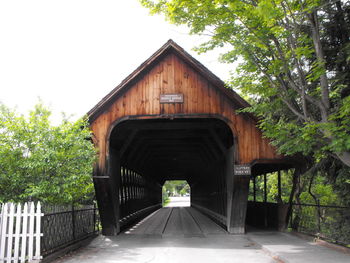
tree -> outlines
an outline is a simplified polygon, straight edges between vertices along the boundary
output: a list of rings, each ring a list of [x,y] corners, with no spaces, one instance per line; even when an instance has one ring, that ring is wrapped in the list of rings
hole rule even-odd
[[[163,187],[164,191],[171,196],[182,195],[188,194],[190,191],[190,187],[187,182],[188,181],[180,180],[174,180],[170,181],[166,181]]]
[[[0,202],[6,202],[11,201],[15,202],[26,201],[30,199],[62,204],[79,202],[93,198],[92,169],[96,154],[93,145],[90,140],[91,134],[86,120],[82,119],[72,122],[65,118],[60,125],[54,126],[50,124],[49,118],[51,113],[46,107],[39,103],[29,114],[27,118],[0,104]]]
[[[349,39],[350,29],[349,2],[341,0],[230,0],[140,0],[142,4],[154,13],[163,13],[171,23],[188,25],[192,34],[208,34],[211,38],[196,49],[201,52],[224,46],[230,47],[230,51],[222,55],[221,60],[228,63],[240,61],[240,65],[230,84],[248,98],[253,106],[244,110],[256,114],[261,120],[259,124],[264,133],[283,154],[288,155],[299,153],[312,157],[310,161],[311,166],[328,157],[338,160],[345,166],[350,167],[350,43]]]

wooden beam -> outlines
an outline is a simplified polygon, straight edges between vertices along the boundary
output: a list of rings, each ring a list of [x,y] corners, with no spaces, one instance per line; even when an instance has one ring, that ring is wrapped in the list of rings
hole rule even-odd
[[[144,122],[140,124],[141,120],[138,122],[130,123],[126,124],[128,129],[139,129],[143,131],[150,130],[156,130],[154,131],[163,130],[195,130],[193,129],[200,130],[206,130],[212,128],[221,128],[223,124],[219,123],[214,123],[210,121],[206,121],[204,118],[202,122],[184,122],[180,120],[182,119],[176,119],[175,121],[171,122]],[[210,118],[210,116],[207,117]]]

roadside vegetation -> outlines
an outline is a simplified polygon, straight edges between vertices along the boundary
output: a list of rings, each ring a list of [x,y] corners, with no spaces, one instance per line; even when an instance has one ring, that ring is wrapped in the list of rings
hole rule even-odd
[[[93,162],[95,161],[96,152],[91,141],[91,133],[86,119],[80,119],[76,121],[71,121],[65,116],[59,125],[52,125],[50,121],[51,111],[40,102],[26,116],[20,114],[4,105],[0,105],[0,202],[11,202],[42,201],[46,203],[63,204],[68,204],[89,202],[93,200],[94,194],[92,179]]]

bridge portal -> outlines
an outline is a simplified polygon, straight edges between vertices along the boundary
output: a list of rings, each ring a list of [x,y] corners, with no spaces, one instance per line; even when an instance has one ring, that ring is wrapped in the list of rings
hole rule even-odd
[[[294,165],[292,161],[276,153],[276,151],[262,135],[256,125],[257,118],[247,113],[237,113],[238,109],[250,106],[232,90],[226,88],[224,83],[175,43],[170,40],[95,106],[88,114],[93,134],[93,140],[98,150],[98,160],[95,166],[93,177],[104,235],[117,235],[122,227],[161,208],[162,196],[162,186],[166,180],[187,180],[191,188],[191,207],[205,214],[222,226],[230,233],[244,233],[249,185],[249,181],[252,176],[288,168]]]

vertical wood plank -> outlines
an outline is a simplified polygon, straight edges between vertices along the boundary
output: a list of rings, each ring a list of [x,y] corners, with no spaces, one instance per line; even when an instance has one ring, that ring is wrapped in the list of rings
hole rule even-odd
[[[28,259],[29,261],[33,260],[33,249],[34,231],[34,222],[35,212],[34,208],[35,208],[34,202],[30,202],[29,209],[30,209],[29,216],[29,227],[28,240],[29,238],[28,245]]]
[[[23,263],[26,261],[26,253],[27,239],[27,235],[28,217],[28,203],[25,203],[24,205],[23,212],[22,217],[23,215],[23,222],[21,238],[22,237],[21,247],[21,251],[20,262]]]
[[[17,263],[19,258],[19,248],[21,239],[20,238],[21,223],[22,219],[21,213],[22,208],[21,204],[19,204],[17,205],[16,216],[16,221],[15,238],[14,256],[14,263]]]
[[[13,203],[10,203],[10,211],[8,217],[9,217],[8,230],[7,247],[7,262],[9,262],[10,263],[12,258],[12,253],[13,237],[14,221],[15,211],[15,207]]]
[[[0,261],[4,261],[5,259],[6,242],[7,230],[8,212],[8,205],[7,203],[3,204],[1,215],[2,214],[1,236],[0,245]]]
[[[35,254],[34,259],[39,260],[41,259],[41,221],[41,217],[43,216],[41,212],[41,204],[39,201],[37,204],[35,218],[36,219],[35,240],[36,247],[35,248]]]

